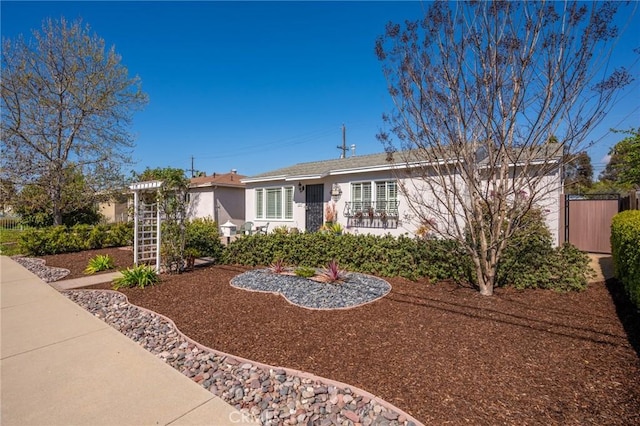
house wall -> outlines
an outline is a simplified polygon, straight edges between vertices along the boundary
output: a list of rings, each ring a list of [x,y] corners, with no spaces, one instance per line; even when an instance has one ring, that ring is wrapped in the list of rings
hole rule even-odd
[[[424,182],[416,179],[404,178],[398,179],[392,170],[386,171],[363,173],[353,173],[341,175],[332,175],[322,179],[300,180],[303,185],[324,183],[324,206],[332,200],[331,191],[333,185],[337,183],[342,192],[339,197],[335,197],[337,216],[337,222],[341,224],[347,233],[382,235],[390,234],[394,236],[399,236],[404,234],[415,235],[420,225],[420,221],[410,207],[407,199],[400,190],[398,196],[399,204],[398,209],[399,213],[397,221],[387,221],[388,225],[384,228],[378,220],[378,226],[372,227],[358,225],[357,221],[348,219],[344,214],[346,203],[352,201],[352,184],[357,182],[398,181],[399,185],[403,185],[417,195],[421,202],[432,207],[437,205],[437,198]],[[248,183],[245,194],[246,208],[246,221],[252,221],[256,225],[264,225],[268,222],[270,231],[279,226],[285,226],[289,228],[297,228],[301,231],[305,231],[305,193],[298,190],[298,181],[286,182],[282,180],[268,182],[256,183]],[[255,197],[255,188],[281,187],[294,186],[294,197],[293,220],[256,220]],[[545,220],[557,245],[559,241],[558,235],[560,230],[560,212],[561,180],[559,171],[543,177],[540,182],[539,188],[546,188],[538,206],[545,211]],[[442,213],[436,220],[438,227],[453,226],[454,218],[443,208]],[[455,185],[463,194],[467,189],[460,178]],[[456,205],[455,210],[460,218],[463,210]]]
[[[220,187],[205,187],[201,188],[190,188],[189,193],[191,198],[190,207],[190,216],[194,218],[203,218],[208,217],[213,219],[220,225],[230,220],[230,221],[238,226],[245,222],[245,201],[244,188]]]
[[[117,202],[104,202],[98,204],[98,208],[99,212],[104,218],[107,223],[113,223],[128,222],[128,203],[126,202],[121,203]]]

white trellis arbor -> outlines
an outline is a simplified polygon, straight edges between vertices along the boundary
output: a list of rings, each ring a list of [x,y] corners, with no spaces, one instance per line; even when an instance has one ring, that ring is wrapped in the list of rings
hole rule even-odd
[[[161,215],[158,198],[158,192],[163,185],[163,181],[156,180],[135,183],[129,186],[134,193],[134,264],[137,265],[140,263],[151,264],[155,263],[156,271],[160,272],[161,258],[160,248],[161,246]]]

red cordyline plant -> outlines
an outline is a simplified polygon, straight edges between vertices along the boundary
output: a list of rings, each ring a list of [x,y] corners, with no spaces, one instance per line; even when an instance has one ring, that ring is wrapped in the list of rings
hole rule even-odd
[[[323,278],[328,282],[342,282],[344,278],[344,271],[339,268],[338,262],[335,259],[330,261],[325,269],[322,274]]]
[[[286,272],[286,265],[283,259],[278,259],[270,265],[270,267],[271,271],[277,274],[282,274],[280,273]]]

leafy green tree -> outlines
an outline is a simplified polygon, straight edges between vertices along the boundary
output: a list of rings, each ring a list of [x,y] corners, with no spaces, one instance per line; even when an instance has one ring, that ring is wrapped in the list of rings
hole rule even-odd
[[[632,76],[623,68],[613,70],[608,65],[611,51],[619,34],[613,20],[619,8],[630,7],[618,2],[484,1],[454,2],[437,1],[430,4],[422,18],[400,24],[388,23],[385,34],[376,41],[375,50],[383,68],[395,109],[383,117],[385,128],[378,136],[387,151],[410,170],[414,179],[408,184],[399,186],[417,223],[436,223],[433,231],[443,237],[455,239],[464,246],[474,265],[477,286],[482,295],[491,295],[496,281],[496,269],[505,249],[529,211],[549,199],[557,199],[558,185],[551,179],[568,156],[583,151],[587,133],[599,122],[618,91],[630,83]],[[561,143],[549,143],[551,136],[556,136]]]
[[[582,151],[573,155],[569,155],[564,159],[565,163],[565,178],[564,183],[565,189],[565,193],[581,194],[589,191],[593,184],[593,168],[590,157],[586,151]]]
[[[54,224],[62,224],[65,186],[69,185],[66,171],[72,165],[84,175],[86,181],[94,191],[100,191],[122,181],[120,170],[122,165],[130,162],[129,153],[133,145],[132,137],[127,130],[134,112],[147,102],[147,96],[141,91],[139,77],[130,78],[114,48],[106,49],[104,40],[93,34],[80,20],[70,23],[62,18],[58,20],[47,19],[43,22],[41,31],[33,31],[33,38],[27,41],[21,36],[14,40],[4,39],[2,46],[1,114],[2,147],[1,170],[2,177],[21,187],[28,185],[39,185],[49,198],[48,206]]]
[[[619,184],[628,187],[640,187],[640,129],[632,129],[625,131],[617,131],[615,132],[629,135],[613,146],[609,152],[610,160],[605,169],[600,176],[600,180],[606,182]]]
[[[62,224],[69,226],[80,224],[97,224],[101,218],[97,206],[99,199],[89,188],[82,174],[71,165],[64,170],[64,180],[66,184],[62,190],[59,207],[62,220]],[[49,226],[54,224],[51,205],[51,199],[46,192],[46,182],[37,182],[25,186],[13,199],[13,210],[21,216],[24,223],[31,226],[40,227]],[[48,176],[43,176],[42,181],[47,180]]]

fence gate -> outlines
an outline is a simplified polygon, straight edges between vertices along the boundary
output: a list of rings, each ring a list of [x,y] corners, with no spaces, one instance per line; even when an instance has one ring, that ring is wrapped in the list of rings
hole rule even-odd
[[[564,211],[565,231],[564,240],[569,242],[581,250],[587,252],[610,254],[611,250],[610,240],[612,219],[620,210],[620,194],[601,194],[585,196],[567,194],[564,201]]]

